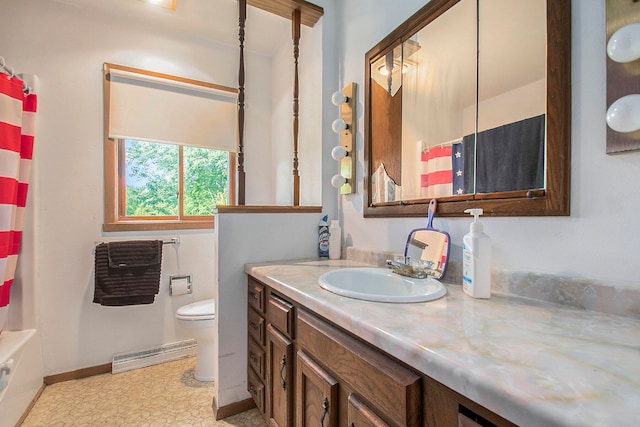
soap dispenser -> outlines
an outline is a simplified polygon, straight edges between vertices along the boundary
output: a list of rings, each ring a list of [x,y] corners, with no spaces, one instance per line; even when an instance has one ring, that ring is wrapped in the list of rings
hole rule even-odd
[[[464,210],[464,212],[474,216],[474,220],[470,226],[470,231],[463,237],[463,289],[465,293],[474,298],[490,298],[491,294],[491,241],[489,237],[483,230],[483,225],[478,221],[478,217],[484,213],[482,209],[477,208]]]

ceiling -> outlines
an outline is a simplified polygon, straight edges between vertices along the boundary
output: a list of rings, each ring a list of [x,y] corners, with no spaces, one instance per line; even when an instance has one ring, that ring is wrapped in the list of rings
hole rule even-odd
[[[238,21],[237,0],[177,0],[176,10],[173,11],[138,0],[53,0],[56,2],[80,9],[86,13],[98,13],[107,17],[138,26],[160,26],[173,36],[199,39],[206,42],[216,42],[238,47]],[[246,24],[245,49],[261,53],[271,56],[283,43],[290,43],[291,25],[289,20],[253,7],[248,6]]]

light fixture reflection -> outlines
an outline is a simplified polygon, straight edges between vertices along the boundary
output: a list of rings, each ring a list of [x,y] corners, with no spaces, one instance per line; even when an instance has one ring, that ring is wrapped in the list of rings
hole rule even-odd
[[[150,4],[163,7],[171,10],[175,10],[176,8],[176,4],[177,0],[141,0],[143,1]]]
[[[383,64],[378,67],[378,71],[381,75],[385,77],[389,75],[389,68],[384,64]],[[408,70],[409,68],[407,64],[403,64],[402,67],[402,74],[405,74]],[[399,67],[399,63],[393,68],[393,72],[395,73]]]

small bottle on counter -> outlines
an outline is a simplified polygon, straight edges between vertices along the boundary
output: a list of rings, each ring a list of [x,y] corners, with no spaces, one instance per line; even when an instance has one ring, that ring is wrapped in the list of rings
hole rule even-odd
[[[483,213],[483,209],[468,209],[464,211],[474,216],[474,222],[471,223],[469,233],[464,236],[463,241],[463,289],[465,293],[474,298],[490,298],[491,294],[491,241],[488,235],[483,232],[483,227],[482,223],[478,222],[478,216]]]
[[[318,256],[321,258],[327,258],[329,255],[329,231],[328,216],[326,215],[322,217],[322,218],[318,226]]]
[[[341,258],[341,228],[338,220],[332,220],[329,229],[329,259],[333,260]]]

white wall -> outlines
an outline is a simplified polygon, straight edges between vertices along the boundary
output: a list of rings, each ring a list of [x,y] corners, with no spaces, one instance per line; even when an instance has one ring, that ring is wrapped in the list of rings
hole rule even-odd
[[[43,0],[20,1],[0,0],[0,54],[18,71],[36,74],[40,79],[38,122],[32,180],[27,211],[27,227],[19,261],[20,267],[10,306],[10,328],[15,329],[37,326],[41,332],[44,357],[44,374],[49,375],[110,362],[114,353],[176,341],[187,337],[174,321],[174,312],[179,306],[196,300],[213,297],[215,293],[215,254],[213,230],[172,233],[102,233],[103,208],[102,87],[102,63],[108,62],[142,68],[237,87],[238,48],[167,33],[161,28],[154,32],[151,28],[126,19],[117,19],[80,8]],[[160,293],[152,306],[104,307],[93,303],[93,248],[96,242],[117,239],[146,238],[167,238],[181,236],[180,247],[165,246]],[[247,168],[260,171],[265,158],[257,150],[270,143],[269,135],[271,102],[269,91],[259,91],[271,85],[271,65],[268,58],[248,51],[245,59],[252,72],[247,72],[247,124],[247,153]],[[168,275],[191,272],[195,290],[193,295],[174,297],[168,296]],[[274,194],[255,184],[270,179],[255,173],[248,177],[247,198],[255,191],[262,197],[273,199]]]
[[[247,367],[247,281],[244,271],[244,264],[250,262],[308,258],[317,256],[317,226],[320,214],[220,214],[216,216],[218,241],[218,245],[227,249],[218,252],[219,277],[218,277],[216,317],[218,331],[217,356],[216,404],[219,408],[249,398],[246,379]]]
[[[300,185],[300,204],[318,206],[322,204],[322,164],[320,160],[322,151],[322,93],[323,89],[322,72],[323,59],[322,38],[322,19],[312,28],[302,25],[299,43],[299,122],[298,149]],[[293,201],[293,83],[294,79],[293,42],[289,41],[280,46],[272,60],[272,112],[271,139],[278,142],[272,145],[273,182],[277,205],[291,205]],[[291,29],[291,21],[283,19],[283,24]]]
[[[604,2],[597,0],[572,1],[572,124],[571,217],[517,218],[484,218],[485,230],[493,238],[494,266],[506,270],[529,271],[605,281],[613,285],[640,287],[637,277],[637,220],[640,203],[635,188],[640,178],[640,152],[609,156],[605,154],[606,139],[604,118],[606,85],[605,64],[605,27]],[[378,0],[352,0],[339,3],[342,10],[341,30],[343,34],[339,55],[343,62],[340,80],[358,82],[362,88],[364,53],[423,5],[423,0],[409,0],[398,2],[386,1],[383,8]],[[342,198],[345,235],[349,244],[376,249],[401,251],[407,231],[426,222],[422,219],[366,219],[362,218],[363,192],[363,135],[358,131],[358,194]],[[453,255],[460,258],[460,241],[468,229],[469,219],[436,219],[435,225],[450,232],[455,245]],[[358,108],[362,112],[363,94],[358,93]],[[358,125],[362,130],[363,118],[360,113]]]
[[[483,100],[478,103],[478,131],[480,132],[500,126],[504,124],[516,122],[522,120],[546,113],[546,79],[541,79],[518,88],[505,92],[494,97]],[[476,128],[476,105],[470,105],[463,110],[463,135],[468,135],[474,132]]]

